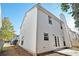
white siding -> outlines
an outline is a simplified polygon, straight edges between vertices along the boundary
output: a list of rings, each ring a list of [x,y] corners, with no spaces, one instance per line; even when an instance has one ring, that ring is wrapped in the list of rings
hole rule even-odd
[[[71,41],[68,28],[66,24],[64,23],[63,25],[62,23],[63,29],[64,27],[63,32],[64,38],[66,42],[66,46],[69,47],[71,47]]]
[[[24,21],[21,28],[20,40],[23,40],[22,37],[24,36],[24,44],[22,45],[21,46],[25,49],[33,53],[36,53],[36,34],[37,30],[36,32],[37,28],[37,8],[36,7],[34,8],[33,9],[29,11],[25,17]],[[20,43],[21,45],[21,42]]]
[[[51,21],[52,19],[52,24],[49,24],[48,17],[48,15],[43,12],[44,11],[38,10],[37,23],[37,52],[39,53],[49,51],[57,49],[55,48],[59,48],[60,47],[56,47],[55,44],[55,40],[53,35],[54,33],[54,35],[59,37],[59,41],[61,42],[59,42],[61,47],[63,47],[63,43],[62,40],[63,42],[62,36],[62,32],[60,31],[62,31],[60,27],[60,22],[59,22],[55,20],[60,20],[52,16]],[[45,41],[44,38],[44,33],[48,33],[49,37],[49,41]]]
[[[68,46],[66,47],[70,47],[70,42],[67,31],[64,29],[66,29],[64,24],[65,23],[61,21],[56,17],[45,10],[43,10],[40,6],[39,8],[38,6],[33,8],[26,14],[28,15],[25,15],[23,24],[22,25],[20,31],[20,40],[19,45],[24,48],[24,49],[29,51],[30,52],[35,53],[33,54],[40,53],[41,53],[54,50],[58,48],[62,48]],[[56,47],[55,44],[55,36],[58,37],[59,37],[59,43],[61,45]],[[47,41],[44,40],[44,33],[48,33],[49,40]],[[52,24],[49,24],[48,16],[50,16],[52,21]],[[63,41],[63,36],[66,44],[66,46],[64,46]],[[24,43],[22,46],[21,43],[22,39],[24,42]],[[63,28],[62,30],[61,28],[61,24]],[[25,38],[22,38],[23,37]]]

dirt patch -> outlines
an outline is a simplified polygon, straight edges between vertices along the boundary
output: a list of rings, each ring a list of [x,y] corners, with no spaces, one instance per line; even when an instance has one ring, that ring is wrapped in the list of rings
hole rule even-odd
[[[7,50],[0,53],[0,56],[33,56],[30,54],[29,53],[18,46],[9,46],[11,47],[7,47],[6,46]]]
[[[19,46],[18,45],[14,46],[7,44],[5,44],[4,47],[5,47],[4,51],[0,53],[0,56],[32,56],[32,54],[30,54],[30,53]],[[38,56],[64,56],[64,55],[54,52],[50,51],[52,52],[43,53],[45,54],[41,54]]]

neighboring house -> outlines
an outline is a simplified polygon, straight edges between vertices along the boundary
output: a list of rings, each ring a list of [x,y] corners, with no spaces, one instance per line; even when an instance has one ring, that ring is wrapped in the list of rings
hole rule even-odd
[[[67,29],[67,27],[64,22],[65,21],[60,20],[63,18],[60,19],[56,17],[56,16],[52,14],[48,11],[46,10],[38,4],[37,4],[25,14],[23,22],[20,29],[19,44],[18,42],[19,46],[20,46],[31,53],[33,53],[35,55],[46,52],[51,51],[58,49],[67,47],[71,47],[71,43]]]
[[[79,34],[73,31],[69,28],[69,34],[71,41],[72,45],[76,44],[74,43],[79,43]]]
[[[70,40],[72,47],[75,43],[79,43],[79,33],[76,32],[71,30],[68,26],[66,22],[66,20],[63,14],[60,14],[60,17],[63,22],[64,22],[66,29],[66,30],[70,39]],[[79,47],[79,44],[78,45]]]
[[[19,39],[19,35],[17,35],[16,38],[17,41]]]
[[[19,37],[19,35],[14,34],[14,36],[10,42],[12,42],[16,40],[18,41]]]
[[[79,42],[79,33],[76,33],[77,36],[76,36]]]
[[[77,40],[77,37],[76,32],[75,32],[70,29],[70,32],[69,32],[71,39],[71,41]]]
[[[19,35],[17,35],[15,34],[13,38],[10,42],[11,45],[16,45],[18,43]]]
[[[16,33],[13,39],[14,40],[18,40],[19,39],[19,35],[16,35]]]

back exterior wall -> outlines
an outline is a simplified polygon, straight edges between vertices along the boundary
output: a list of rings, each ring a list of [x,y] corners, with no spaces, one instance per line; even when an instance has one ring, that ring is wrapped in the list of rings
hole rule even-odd
[[[62,33],[63,35],[61,28],[60,29],[60,25],[61,27],[60,22],[56,21],[57,20],[53,17],[51,18],[52,22],[52,24],[49,24],[48,15],[42,11],[40,10],[38,10],[37,13],[37,53],[45,52],[48,51],[55,50],[57,48],[63,47],[63,41],[62,43],[63,40],[62,35],[63,37]],[[56,47],[55,44],[55,36],[60,38],[59,39],[60,46]],[[48,33],[49,39],[50,40],[46,41],[44,39],[44,33]],[[59,19],[58,18],[58,20],[59,20]]]

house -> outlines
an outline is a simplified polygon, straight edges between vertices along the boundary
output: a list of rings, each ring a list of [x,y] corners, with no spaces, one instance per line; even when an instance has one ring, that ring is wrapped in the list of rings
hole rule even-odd
[[[48,11],[38,4],[37,4],[26,13],[25,14],[24,19],[20,28],[20,32],[19,41],[18,39],[19,43],[18,41],[19,46],[28,51],[34,55],[35,55],[46,52],[55,50],[60,49],[67,47],[71,47],[71,43],[67,29],[67,27],[64,22],[64,21],[58,18],[54,15]]]
[[[78,39],[77,38],[76,32],[75,32],[70,29],[70,32],[69,32],[71,39],[72,42]]]
[[[72,31],[69,27],[69,34],[72,46],[77,44],[78,43],[79,43],[79,33]],[[77,45],[79,46],[79,44]]]

